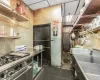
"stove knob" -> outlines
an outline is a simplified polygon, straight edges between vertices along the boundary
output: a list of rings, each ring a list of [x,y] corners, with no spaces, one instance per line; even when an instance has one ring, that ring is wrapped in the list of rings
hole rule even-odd
[[[0,76],[0,78],[5,78],[5,74],[3,73],[1,73]]]
[[[19,67],[22,68],[22,64],[20,64]]]
[[[9,78],[12,74],[13,75],[14,72],[12,71],[8,73]]]

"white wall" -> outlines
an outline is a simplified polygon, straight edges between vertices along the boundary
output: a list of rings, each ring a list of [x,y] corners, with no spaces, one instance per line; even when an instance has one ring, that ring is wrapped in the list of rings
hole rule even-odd
[[[56,66],[60,67],[61,65],[61,51],[62,53],[61,44],[61,40],[62,36],[61,35],[62,27],[60,22],[58,25],[58,32],[57,36],[53,36],[53,24],[51,27],[51,40],[54,40],[52,41],[51,42],[51,64],[52,66]]]

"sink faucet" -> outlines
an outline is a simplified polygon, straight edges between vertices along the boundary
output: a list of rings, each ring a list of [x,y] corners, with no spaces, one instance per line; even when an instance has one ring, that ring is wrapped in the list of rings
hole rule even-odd
[[[93,51],[91,49],[90,54],[91,55],[93,55]]]
[[[93,63],[93,51],[91,49],[90,54],[90,62]]]

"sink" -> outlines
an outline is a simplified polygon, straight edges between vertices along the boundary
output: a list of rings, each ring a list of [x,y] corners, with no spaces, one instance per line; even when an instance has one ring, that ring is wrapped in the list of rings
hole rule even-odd
[[[96,75],[100,75],[100,65],[99,64],[86,62],[78,61],[79,64],[85,73],[93,74]]]
[[[75,54],[74,55],[75,59],[78,61],[91,62],[90,56],[88,55],[81,55],[77,54],[79,55]]]
[[[95,75],[86,73],[88,79],[91,80],[100,80],[100,75]]]
[[[100,54],[96,53],[91,54],[93,55],[89,55],[77,54],[73,54],[75,59],[78,64],[79,67],[86,76],[86,78],[85,76],[86,80],[100,80]]]
[[[98,55],[93,55],[93,63],[95,63],[100,64],[100,56],[99,55],[97,56]]]
[[[100,56],[98,55],[93,55],[95,54],[91,55],[81,55],[77,54],[79,55],[75,54],[74,55],[75,59],[78,61],[82,61],[87,62],[100,64]]]

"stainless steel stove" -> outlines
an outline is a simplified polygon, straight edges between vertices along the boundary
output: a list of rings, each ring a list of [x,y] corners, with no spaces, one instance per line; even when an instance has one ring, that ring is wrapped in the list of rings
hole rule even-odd
[[[17,56],[13,55],[8,55],[0,57],[0,66],[2,66],[6,64],[10,63],[17,60],[21,59],[22,57]]]
[[[29,55],[22,57],[22,56],[7,54],[9,55],[7,55],[0,57],[0,69],[7,68],[5,70],[1,71],[0,72],[0,80],[32,80],[31,77],[32,73],[32,69],[31,71],[33,65],[32,64],[32,57],[27,58]],[[26,78],[26,73],[28,75]],[[27,77],[29,78],[31,79],[27,79]],[[22,78],[23,73],[24,75]]]

